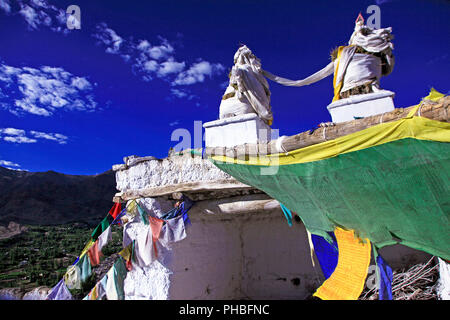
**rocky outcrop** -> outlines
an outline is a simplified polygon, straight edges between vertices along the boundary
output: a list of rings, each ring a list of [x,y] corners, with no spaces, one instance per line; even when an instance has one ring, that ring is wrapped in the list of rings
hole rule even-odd
[[[0,290],[0,300],[45,300],[51,288],[41,286],[31,290],[27,292],[23,289],[19,288],[8,288]]]
[[[22,226],[19,224],[12,221],[10,221],[7,227],[0,226],[0,239],[5,239],[13,237],[18,235],[26,231],[27,229],[26,227]]]

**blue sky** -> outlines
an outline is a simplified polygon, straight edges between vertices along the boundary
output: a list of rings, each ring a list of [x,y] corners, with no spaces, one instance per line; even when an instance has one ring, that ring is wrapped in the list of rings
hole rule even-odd
[[[179,142],[171,140],[171,134],[177,127],[194,131],[194,121],[207,122],[218,118],[219,106],[238,45],[243,42],[261,59],[263,68],[278,75],[293,79],[302,79],[324,67],[329,61],[329,53],[334,47],[347,44],[359,11],[367,18],[366,7],[377,3],[381,10],[381,27],[393,27],[395,63],[393,74],[381,80],[381,87],[396,92],[395,105],[400,108],[415,104],[433,88],[448,94],[450,15],[450,1],[406,1],[398,0],[358,1],[198,1],[182,0],[178,1],[22,0],[0,0],[0,166],[33,171],[51,170],[71,174],[94,174],[106,171],[129,155],[166,157],[169,149]],[[274,117],[273,127],[280,129],[280,135],[291,135],[311,129],[321,122],[331,120],[326,107],[332,99],[332,76],[315,84],[300,88],[284,87],[269,81],[272,94],[271,101]],[[81,8],[81,29],[69,30],[66,25],[66,8],[74,3]]]

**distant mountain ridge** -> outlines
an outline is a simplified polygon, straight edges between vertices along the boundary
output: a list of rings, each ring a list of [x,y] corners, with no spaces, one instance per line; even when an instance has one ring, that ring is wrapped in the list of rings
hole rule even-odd
[[[92,225],[97,225],[113,205],[112,198],[116,192],[115,174],[112,170],[96,175],[68,175],[52,171],[42,172],[36,172],[18,171],[0,167],[0,225],[7,225],[11,220],[21,224],[42,225],[53,225],[74,222],[80,222]]]

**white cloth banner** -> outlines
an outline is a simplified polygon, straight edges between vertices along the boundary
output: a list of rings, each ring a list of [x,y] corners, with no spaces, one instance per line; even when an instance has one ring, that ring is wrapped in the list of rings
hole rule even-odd
[[[262,74],[269,79],[282,85],[289,86],[295,86],[299,87],[311,84],[321,80],[330,75],[333,74],[335,66],[333,62],[330,62],[327,66],[310,76],[302,80],[292,80],[274,75],[266,70],[262,70]]]
[[[146,232],[140,232],[137,236],[135,240],[135,257],[137,265],[141,266],[141,267],[150,265],[156,258],[153,246],[152,235],[152,231],[149,225]]]

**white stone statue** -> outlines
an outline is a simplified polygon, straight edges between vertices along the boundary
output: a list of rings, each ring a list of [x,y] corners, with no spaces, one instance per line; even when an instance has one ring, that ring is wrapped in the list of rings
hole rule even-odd
[[[273,120],[270,103],[270,92],[268,84],[262,73],[260,60],[255,56],[247,46],[243,45],[237,51],[234,56],[234,65],[230,73],[230,79],[229,84],[222,99],[219,110],[219,118],[223,119],[251,113],[256,113],[266,124],[271,125]]]
[[[348,46],[341,46],[332,53],[332,60],[325,68],[306,78],[301,80],[290,80],[274,75],[268,71],[262,70],[263,75],[271,80],[283,85],[290,86],[302,86],[311,84],[320,80],[334,73],[334,82],[335,94],[333,100],[334,101],[356,94],[375,92],[379,91],[379,79],[391,73],[394,65],[394,58],[392,54],[393,45],[390,41],[394,38],[391,33],[392,29],[388,28],[373,29],[364,25],[363,20],[358,19],[355,23],[354,31],[350,38]]]
[[[334,122],[340,122],[382,113],[390,111],[394,108],[392,100],[394,93],[390,91],[380,89],[379,84],[380,78],[392,73],[394,62],[391,28],[372,29],[364,24],[364,20],[358,18],[355,23],[355,27],[347,46],[340,46],[332,52],[332,61],[325,67],[307,78],[300,80],[291,80],[277,76],[262,69],[262,74],[269,79],[283,85],[300,87],[314,83],[334,74],[333,86],[334,90],[333,103],[327,107],[331,114]]]

